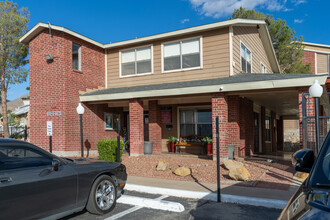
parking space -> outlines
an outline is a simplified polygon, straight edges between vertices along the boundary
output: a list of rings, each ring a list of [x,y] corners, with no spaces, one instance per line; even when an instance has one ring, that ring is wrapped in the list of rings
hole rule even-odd
[[[95,220],[93,219],[105,220],[122,219],[129,220],[144,219],[142,220],[151,219],[228,219],[249,219],[253,220],[264,219],[275,219],[280,215],[280,210],[276,209],[268,209],[268,208],[234,204],[218,203],[203,200],[199,200],[165,196],[141,193],[129,191],[119,200],[117,205],[113,211],[107,215],[99,216],[91,214],[85,211],[67,217],[63,219],[78,220]]]

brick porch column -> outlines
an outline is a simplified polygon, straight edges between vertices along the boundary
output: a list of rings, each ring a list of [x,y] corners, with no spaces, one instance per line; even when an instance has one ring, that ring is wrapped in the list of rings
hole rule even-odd
[[[162,146],[161,141],[162,136],[161,121],[160,108],[157,100],[151,100],[153,101],[149,101],[149,141],[153,142],[153,153],[158,154],[160,154],[162,151]]]
[[[305,134],[305,135],[309,135],[308,136],[305,143],[304,144],[303,133],[303,94],[301,93],[308,94],[309,87],[302,87],[300,88],[299,89],[299,101],[298,99],[299,107],[299,125],[300,143],[300,147],[307,147],[308,142],[316,143],[315,142],[315,126],[312,125],[315,123],[314,120],[307,126],[308,130]],[[307,98],[310,96],[305,96],[305,106],[306,116],[314,116],[314,99],[312,98]],[[307,124],[307,120],[305,120],[306,126]],[[303,145],[305,144],[306,146]]]
[[[279,151],[283,151],[284,135],[284,131],[283,127],[284,129],[283,122],[283,118],[282,115],[278,121],[277,134],[278,138],[277,139],[278,141],[277,148]]]
[[[266,136],[265,121],[266,114],[265,116],[265,107],[261,106],[261,139],[262,153],[266,153],[266,142],[265,144]]]
[[[213,147],[213,160],[216,160],[216,117],[219,116],[219,126],[220,148],[220,158],[224,159],[229,157],[228,156],[228,125],[228,101],[226,96],[222,93],[217,93],[213,95],[212,100],[212,125]]]
[[[130,155],[132,156],[136,156],[144,154],[144,131],[143,110],[143,104],[140,100],[136,99],[133,99],[129,101],[129,113],[130,133]]]
[[[228,123],[227,127],[228,131],[228,145],[235,145],[235,152],[234,156],[237,157],[239,156],[239,151],[241,147],[240,139],[240,123],[239,119],[240,113],[239,115],[240,107],[240,100],[239,96],[228,96]]]

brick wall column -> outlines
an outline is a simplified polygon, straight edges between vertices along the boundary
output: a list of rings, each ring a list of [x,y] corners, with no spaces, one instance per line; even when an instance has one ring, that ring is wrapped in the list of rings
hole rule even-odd
[[[228,133],[228,145],[235,145],[235,157],[242,156],[238,154],[242,147],[240,140],[240,123],[239,118],[240,104],[240,100],[239,96],[228,96],[228,123],[227,127]]]
[[[216,117],[219,116],[219,124],[220,146],[220,158],[224,159],[229,157],[228,156],[228,128],[227,130],[228,124],[228,100],[223,93],[217,93],[213,95],[212,100],[212,125],[213,147],[213,158],[215,161],[216,157]]]
[[[314,102],[313,98],[309,98],[309,96],[306,96],[306,94],[308,94],[309,87],[302,87],[300,88],[299,89],[299,125],[300,143],[300,147],[306,147],[308,146],[304,146],[303,129],[303,92],[305,95],[305,107],[306,115],[304,116],[313,116],[315,115],[314,110]],[[312,126],[310,122],[308,126],[307,125],[307,120],[305,120],[305,123],[308,129],[307,133],[304,134],[309,136],[304,139],[308,142],[314,142],[315,144],[315,126]],[[315,123],[314,121],[311,122]],[[309,143],[304,143],[307,144]]]
[[[129,113],[130,133],[130,155],[132,156],[136,156],[144,154],[144,131],[143,110],[143,104],[140,100],[136,99],[132,99],[129,103]]]
[[[158,154],[160,154],[162,151],[162,138],[161,119],[160,108],[157,100],[152,100],[154,101],[149,101],[149,141],[153,142],[153,153]]]
[[[243,157],[245,156],[249,156],[250,154],[251,149],[253,149],[254,145],[254,121],[253,106],[253,102],[250,100],[246,98],[241,98],[240,101],[239,109],[240,125],[240,144],[241,148],[240,151],[239,156]]]

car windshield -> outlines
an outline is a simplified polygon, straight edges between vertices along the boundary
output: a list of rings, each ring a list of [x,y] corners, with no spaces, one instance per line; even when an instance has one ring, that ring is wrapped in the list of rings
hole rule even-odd
[[[330,136],[330,132],[329,132],[325,140],[321,149],[320,154],[316,162],[310,181],[310,186],[315,187],[321,187],[330,188]]]

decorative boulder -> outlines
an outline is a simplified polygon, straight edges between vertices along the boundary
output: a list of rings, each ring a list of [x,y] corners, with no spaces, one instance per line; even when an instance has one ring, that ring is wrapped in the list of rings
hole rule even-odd
[[[178,175],[179,176],[185,177],[186,176],[191,175],[191,169],[186,167],[180,167],[176,169],[175,168],[174,174]]]
[[[251,175],[247,169],[243,166],[242,167],[234,169],[232,169],[229,171],[229,175],[233,180],[240,181],[248,181],[251,176]]]
[[[233,160],[226,160],[225,162],[224,160],[224,165],[226,169],[231,170],[239,168],[244,167],[244,164],[240,162]]]
[[[158,165],[157,163],[156,170],[159,171],[163,171],[167,170],[169,166],[168,162],[167,162],[163,160],[159,160]]]

